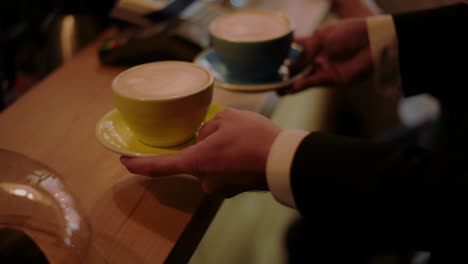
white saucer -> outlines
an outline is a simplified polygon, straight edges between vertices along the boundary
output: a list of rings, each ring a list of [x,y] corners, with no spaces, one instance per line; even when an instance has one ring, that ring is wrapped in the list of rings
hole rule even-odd
[[[290,74],[287,65],[282,65],[278,71],[278,74],[268,81],[264,82],[243,82],[231,79],[226,76],[227,68],[221,61],[213,49],[209,48],[200,53],[194,60],[194,63],[202,66],[211,72],[215,79],[216,88],[217,87],[229,90],[245,92],[259,92],[280,89],[289,86],[297,79],[307,72],[307,68],[301,71]],[[292,44],[289,57],[286,61],[290,64],[298,59],[302,51],[302,47],[296,44]]]
[[[178,146],[165,148],[154,147],[146,145],[139,141],[123,120],[120,113],[117,109],[113,109],[105,114],[98,122],[96,126],[96,134],[97,138],[102,145],[112,151],[121,155],[132,157],[151,156],[176,153],[188,146],[194,144],[195,138],[189,142]],[[205,122],[211,119],[219,112],[223,110],[222,106],[215,104],[211,104],[205,118]]]

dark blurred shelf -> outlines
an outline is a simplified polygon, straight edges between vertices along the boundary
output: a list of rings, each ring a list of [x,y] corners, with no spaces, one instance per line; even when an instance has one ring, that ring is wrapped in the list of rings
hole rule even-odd
[[[18,0],[13,2],[0,2],[0,26],[2,30],[0,37],[0,111],[6,107],[58,67],[73,56],[82,48],[97,37],[110,22],[107,13],[115,0],[98,1],[95,3],[87,0],[67,1],[46,0],[37,6],[25,0]]]

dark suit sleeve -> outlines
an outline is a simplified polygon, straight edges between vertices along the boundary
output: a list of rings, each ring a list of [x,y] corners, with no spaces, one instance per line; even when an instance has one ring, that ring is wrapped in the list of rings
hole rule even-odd
[[[398,39],[399,49],[400,69],[403,88],[406,95],[410,95],[427,92],[442,100],[449,100],[461,93],[466,96],[466,91],[458,91],[453,89],[463,88],[467,89],[468,70],[466,66],[468,59],[468,4],[458,4],[437,9],[427,10],[411,13],[394,15],[394,21]]]
[[[310,133],[301,143],[296,153],[293,161],[291,183],[294,197],[299,211],[306,216],[316,216],[317,211],[327,215],[346,215],[352,212],[364,212],[368,210],[382,210],[382,214],[389,210],[394,211],[406,203],[420,198],[424,188],[437,185],[437,181],[433,183],[434,178],[426,178],[426,174],[437,175],[439,162],[435,162],[437,155],[412,144],[408,144],[409,138],[390,142],[375,142],[319,133]]]
[[[303,216],[328,233],[351,237],[360,236],[370,241],[383,238],[401,243],[416,243],[403,237],[410,236],[432,243],[430,235],[443,241],[442,236],[451,237],[461,235],[461,228],[467,230],[465,209],[467,203],[466,178],[466,170],[457,165],[467,162],[454,159],[447,153],[430,151],[419,147],[410,136],[391,142],[374,142],[318,133],[311,133],[301,143],[294,158],[291,171],[291,188],[297,208]]]
[[[299,211],[307,218],[321,224],[349,230],[353,228],[373,230],[378,234],[385,229],[389,234],[393,230],[409,230],[413,233],[429,229],[433,231],[440,221],[452,220],[452,225],[442,225],[448,230],[452,226],[467,226],[456,224],[454,219],[462,219],[466,200],[466,168],[460,165],[467,162],[460,159],[461,155],[444,150],[429,150],[419,146],[416,139],[411,135],[386,142],[360,140],[318,133],[311,133],[301,142],[294,156],[291,171],[291,185],[295,203]],[[462,4],[437,10],[395,16],[395,24],[399,43],[402,80],[407,95],[429,92],[441,99],[451,96],[455,98],[464,93],[461,88],[468,89],[468,73],[465,59],[468,48],[466,41],[468,25],[467,6]]]

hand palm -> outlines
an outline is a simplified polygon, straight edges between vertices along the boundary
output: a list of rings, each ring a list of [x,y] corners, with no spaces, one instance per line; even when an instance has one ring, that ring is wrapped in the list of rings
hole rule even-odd
[[[366,23],[364,19],[353,19],[339,23],[327,25],[319,29],[310,37],[296,40],[298,43],[304,47],[304,55],[294,67],[303,67],[308,64],[314,67],[311,73],[296,81],[288,92],[296,92],[312,86],[323,85],[340,86],[347,85],[362,78],[370,73],[372,69],[372,61]]]
[[[183,173],[192,175],[200,180],[203,190],[208,193],[218,192],[228,197],[247,190],[267,190],[265,173],[267,157],[272,144],[281,130],[268,119],[260,115],[251,112],[232,109],[226,109],[205,125],[199,131],[197,144],[193,145],[177,154],[140,158],[129,158],[123,157],[121,161],[132,173],[157,177]]]

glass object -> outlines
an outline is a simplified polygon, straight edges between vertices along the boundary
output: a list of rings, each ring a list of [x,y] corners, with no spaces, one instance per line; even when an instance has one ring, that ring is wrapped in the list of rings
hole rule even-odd
[[[6,260],[17,258],[19,260],[28,257],[36,259],[29,259],[27,263],[87,263],[90,249],[91,237],[91,228],[80,208],[77,201],[58,174],[45,166],[18,153],[0,149],[0,259],[1,264]],[[5,257],[5,252],[10,255]],[[48,260],[44,262],[44,256]],[[18,256],[13,255],[18,252]]]

